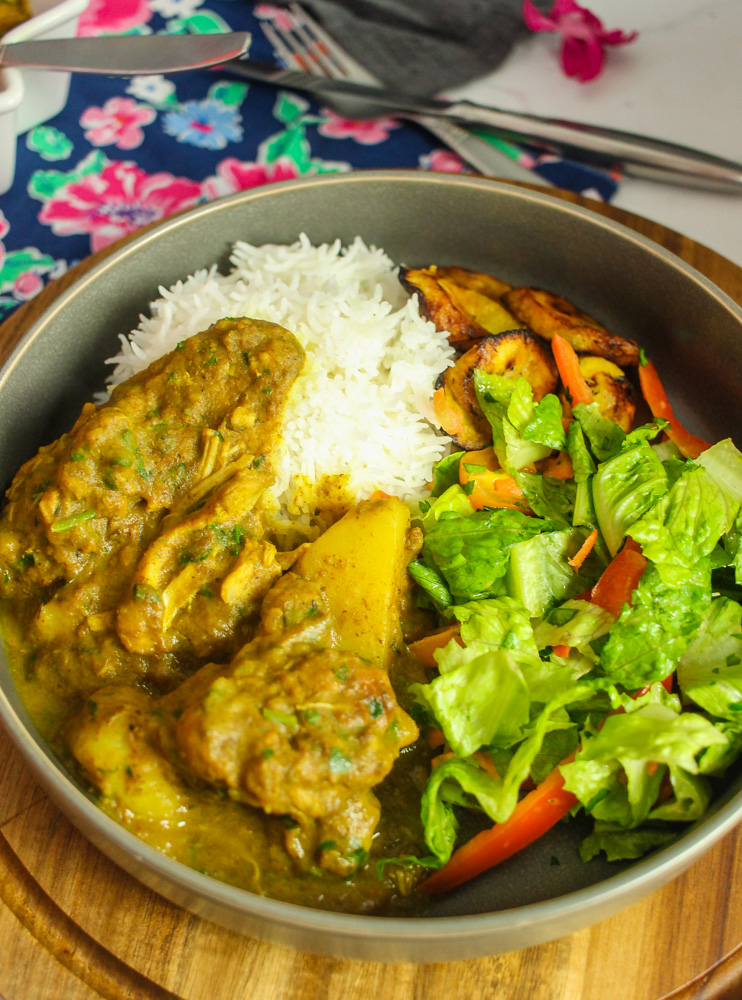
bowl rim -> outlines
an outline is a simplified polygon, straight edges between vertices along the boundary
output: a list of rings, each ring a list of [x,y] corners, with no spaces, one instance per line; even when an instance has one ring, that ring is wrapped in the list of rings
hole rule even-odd
[[[539,928],[559,917],[565,934],[625,906],[637,883],[646,879],[644,896],[674,878],[728,833],[742,819],[742,791],[736,793],[725,803],[683,831],[673,843],[602,881],[546,900],[501,910],[462,915],[402,917],[336,912],[268,898],[228,884],[198,872],[156,850],[105,814],[71,777],[37,733],[24,708],[18,711],[0,684],[0,721],[41,784],[69,818],[71,812],[101,839],[84,832],[84,836],[107,854],[100,841],[113,843],[117,850],[143,866],[152,877],[167,883],[175,882],[201,899],[230,909],[236,914],[342,939],[400,940],[406,943],[483,938],[525,925]],[[742,309],[731,297],[696,269],[670,251],[622,223],[577,204],[534,189],[482,177],[402,170],[360,170],[345,174],[331,174],[290,180],[240,192],[194,207],[133,234],[64,290],[25,331],[0,368],[0,390],[24,352],[56,314],[99,276],[147,244],[215,212],[229,211],[235,204],[279,197],[281,193],[306,187],[393,182],[420,184],[455,184],[478,189],[494,189],[510,197],[540,202],[629,239],[679,269],[731,311],[742,328]],[[610,909],[571,927],[569,921],[588,911],[594,913],[605,896],[610,899]],[[0,646],[0,663],[8,671],[6,657]],[[138,875],[133,876],[163,894],[168,895]]]

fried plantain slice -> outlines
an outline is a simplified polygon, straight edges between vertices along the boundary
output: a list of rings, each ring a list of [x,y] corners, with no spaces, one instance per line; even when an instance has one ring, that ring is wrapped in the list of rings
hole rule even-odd
[[[631,382],[626,378],[622,369],[606,358],[595,356],[582,356],[580,360],[580,369],[602,415],[617,424],[628,433],[631,429],[636,407],[635,393]]]
[[[610,333],[590,315],[581,311],[572,303],[560,296],[541,289],[526,286],[512,289],[503,294],[502,303],[524,324],[549,341],[557,332],[568,341],[578,353],[597,355],[609,359],[618,365],[635,366],[639,364],[639,347],[635,342]]]
[[[489,275],[456,267],[439,267],[433,265],[423,269],[400,268],[399,277],[404,287],[417,296],[422,315],[433,322],[437,329],[448,333],[449,342],[459,350],[466,350],[477,340],[515,328],[519,325],[517,320],[502,304],[499,295],[511,287]]]
[[[555,389],[558,381],[557,368],[547,344],[529,330],[513,330],[482,339],[460,357],[454,365],[443,372],[438,381],[434,401],[436,412],[443,428],[462,449],[479,450],[492,442],[492,428],[481,410],[476,398],[474,373],[477,369],[509,378],[524,377],[531,385],[536,403]]]
[[[512,286],[491,275],[456,266],[435,266],[436,278],[449,281],[464,288],[473,290],[491,299],[499,300],[504,293],[510,290]]]

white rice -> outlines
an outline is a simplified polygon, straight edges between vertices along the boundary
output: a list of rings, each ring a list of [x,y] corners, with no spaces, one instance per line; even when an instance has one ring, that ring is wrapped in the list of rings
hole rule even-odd
[[[317,496],[306,484],[320,484],[324,477],[341,476],[348,502],[364,499],[378,489],[412,503],[423,495],[435,462],[448,452],[448,440],[437,427],[432,409],[432,394],[437,375],[453,362],[454,352],[441,332],[420,316],[415,296],[410,298],[398,282],[395,266],[382,250],[366,246],[359,237],[345,249],[339,242],[313,247],[304,235],[293,246],[235,244],[230,261],[232,269],[225,277],[214,268],[199,271],[160,293],[136,329],[121,339],[121,352],[108,362],[116,366],[109,384],[118,384],[220,318],[245,316],[275,322],[292,331],[307,352],[307,361],[287,403],[282,443],[274,460],[278,478],[273,490],[281,519],[309,537],[317,533],[314,518]]]

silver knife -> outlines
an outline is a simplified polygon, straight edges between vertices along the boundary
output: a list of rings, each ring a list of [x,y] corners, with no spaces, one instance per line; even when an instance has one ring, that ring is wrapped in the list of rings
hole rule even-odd
[[[0,44],[0,67],[28,69],[61,70],[115,76],[129,76],[180,72],[214,66],[237,58],[245,53],[250,45],[251,35],[246,32],[229,32],[217,34],[152,35],[38,40]]]
[[[486,129],[517,142],[527,142],[563,156],[605,168],[619,164],[625,174],[716,191],[742,194],[742,164],[680,145],[633,133],[563,120],[487,107],[466,101],[448,102],[351,82],[321,77],[271,64],[243,58],[231,62],[223,68],[240,76],[272,85],[307,92],[347,117],[371,117],[381,114],[428,115],[479,129]]]

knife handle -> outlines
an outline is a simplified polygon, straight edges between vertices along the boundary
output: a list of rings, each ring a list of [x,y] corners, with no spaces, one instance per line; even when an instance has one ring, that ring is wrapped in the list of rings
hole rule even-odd
[[[529,142],[564,156],[605,167],[620,165],[626,174],[725,192],[742,193],[742,164],[680,145],[627,132],[574,122],[494,109],[464,101],[448,104],[445,114],[455,121],[480,128],[489,128],[516,141]]]

